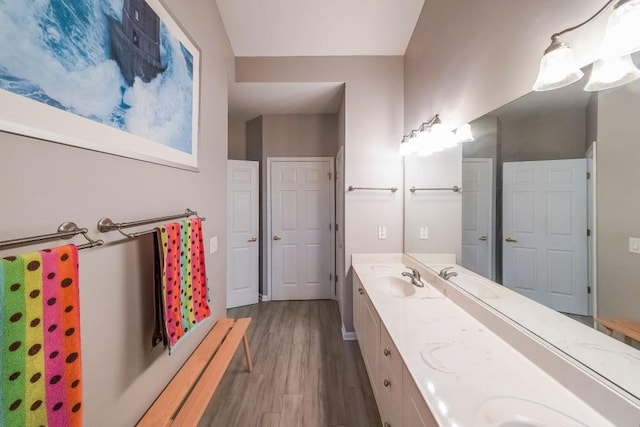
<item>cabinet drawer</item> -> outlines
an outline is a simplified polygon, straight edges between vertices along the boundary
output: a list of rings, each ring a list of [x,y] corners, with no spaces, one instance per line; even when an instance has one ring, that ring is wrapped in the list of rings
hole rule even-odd
[[[389,425],[392,427],[403,427],[403,381],[402,372],[403,362],[385,327],[381,324],[380,344],[378,358],[379,380],[380,409],[383,425]]]

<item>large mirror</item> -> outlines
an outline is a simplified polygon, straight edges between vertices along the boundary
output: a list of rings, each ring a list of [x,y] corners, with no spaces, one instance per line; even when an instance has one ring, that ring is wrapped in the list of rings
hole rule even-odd
[[[640,399],[640,251],[640,214],[640,181],[635,174],[640,172],[640,80],[607,91],[585,92],[584,80],[571,86],[549,92],[533,92],[470,122],[474,140],[456,148],[424,158],[405,157],[405,251],[419,261],[423,253],[456,253],[458,265],[515,292],[501,292],[499,287],[489,290],[457,276],[450,280],[509,317],[629,393]],[[447,189],[461,185],[462,192]],[[530,299],[540,304],[526,304]]]

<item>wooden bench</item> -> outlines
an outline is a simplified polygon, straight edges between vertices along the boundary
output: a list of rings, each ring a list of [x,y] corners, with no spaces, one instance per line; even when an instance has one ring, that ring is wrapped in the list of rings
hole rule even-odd
[[[235,353],[240,341],[243,341],[246,360],[249,373],[253,370],[246,332],[252,318],[229,319],[223,318],[217,322],[201,343],[176,374],[138,423],[137,426],[145,427],[174,426],[195,426],[201,418]]]
[[[640,341],[640,324],[630,319],[622,318],[595,318],[594,320],[596,324],[602,326],[606,333],[611,336],[615,332],[620,333],[624,338],[625,343],[631,345],[633,340]]]

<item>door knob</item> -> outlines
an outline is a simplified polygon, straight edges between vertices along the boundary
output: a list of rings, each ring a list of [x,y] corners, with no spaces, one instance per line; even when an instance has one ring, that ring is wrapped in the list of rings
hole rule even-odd
[[[478,239],[481,241],[485,241],[488,240],[487,236],[482,236]]]
[[[506,242],[513,243],[517,243],[518,241],[509,237],[508,236],[505,240]]]
[[[274,241],[282,240],[282,238],[276,235],[274,235],[273,238]]]
[[[250,238],[252,239],[247,240],[247,242],[256,242],[257,240],[257,238],[255,237]]]

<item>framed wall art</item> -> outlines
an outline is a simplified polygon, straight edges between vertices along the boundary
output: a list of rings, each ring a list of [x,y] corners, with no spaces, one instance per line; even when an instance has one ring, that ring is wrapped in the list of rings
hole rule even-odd
[[[198,169],[198,137],[200,70],[200,50],[159,0],[44,0],[0,2],[0,130],[127,157],[193,170]]]

